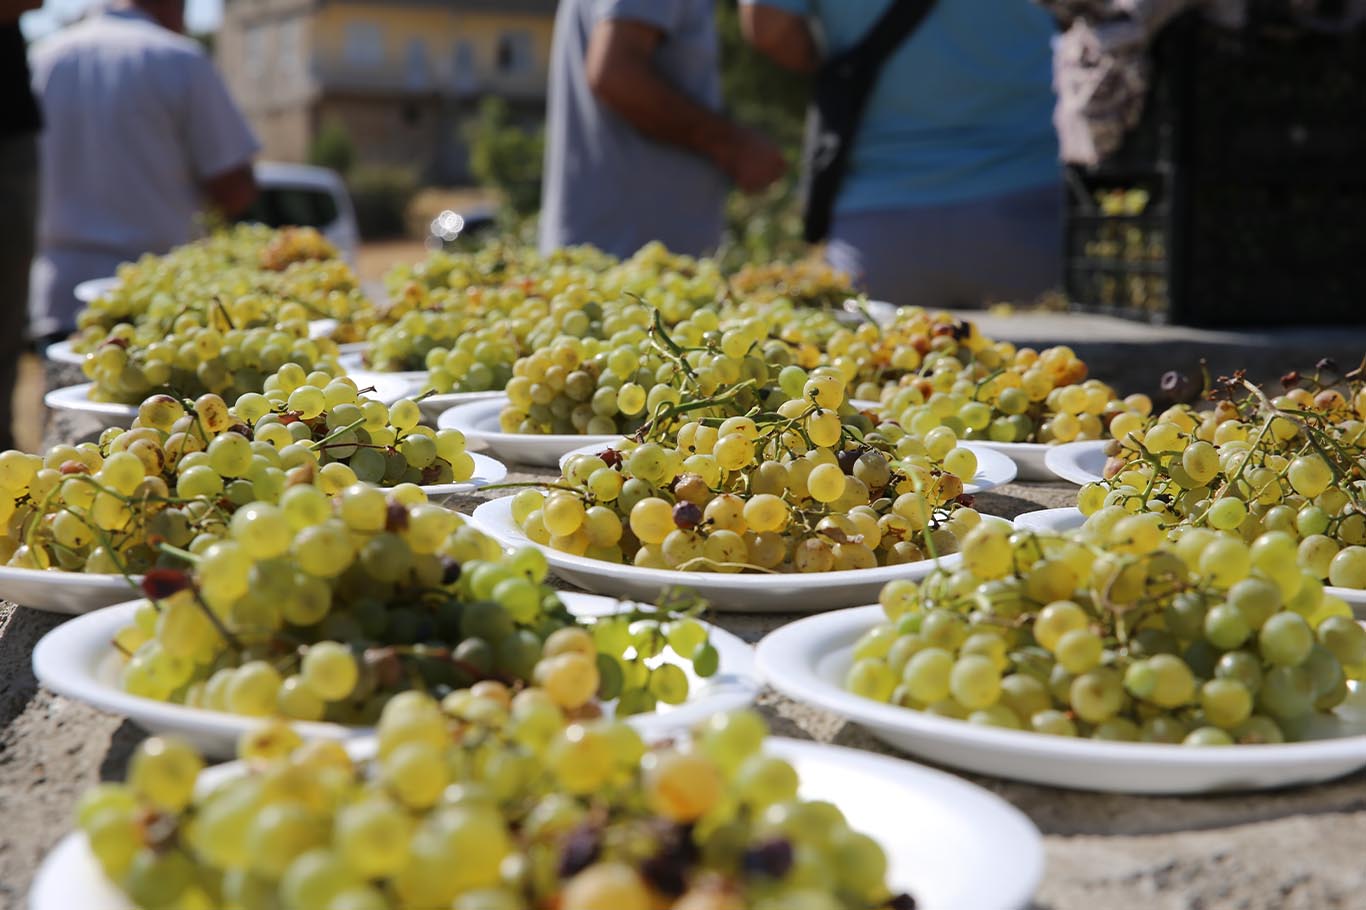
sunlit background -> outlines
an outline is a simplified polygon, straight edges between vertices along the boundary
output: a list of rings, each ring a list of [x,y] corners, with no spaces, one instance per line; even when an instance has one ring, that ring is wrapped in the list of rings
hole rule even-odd
[[[89,10],[109,5],[107,0],[46,0],[42,8],[24,15],[21,20],[23,31],[30,40],[38,38],[65,23],[74,20]],[[188,0],[186,8],[187,27],[193,33],[210,31],[217,27],[222,15],[222,0]]]

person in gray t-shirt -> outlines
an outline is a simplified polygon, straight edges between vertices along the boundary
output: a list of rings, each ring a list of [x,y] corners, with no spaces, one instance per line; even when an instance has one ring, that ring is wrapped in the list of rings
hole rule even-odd
[[[758,192],[785,173],[786,162],[772,141],[722,116],[718,42],[713,21],[713,0],[561,0],[556,19],[550,74],[547,136],[539,243],[544,252],[564,245],[588,243],[621,257],[656,239],[675,252],[698,255],[715,249],[722,231],[724,199],[730,181],[746,192]]]

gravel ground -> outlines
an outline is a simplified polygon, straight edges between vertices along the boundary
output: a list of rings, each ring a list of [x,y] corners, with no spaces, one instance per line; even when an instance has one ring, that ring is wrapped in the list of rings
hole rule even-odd
[[[963,774],[1022,809],[1046,835],[1047,869],[1033,910],[1313,910],[1366,908],[1366,866],[1360,862],[1360,846],[1366,843],[1366,773],[1327,784],[1279,792],[1190,798],[1119,796],[1056,789]],[[39,860],[69,828],[73,804],[84,788],[100,780],[122,778],[130,751],[146,734],[134,725],[38,688],[28,661],[35,642],[64,618],[6,604],[0,608],[0,820],[0,907],[21,907]],[[759,706],[780,734],[894,754],[858,726],[766,691]],[[1073,504],[1074,488],[1064,484],[1014,484],[978,498],[984,512],[1010,517],[1025,511]],[[781,615],[719,614],[713,621],[752,642],[792,617]],[[70,439],[91,430],[61,417],[49,427],[49,440]],[[546,477],[545,473],[514,469],[510,481]],[[480,499],[458,499],[453,505],[468,513]]]

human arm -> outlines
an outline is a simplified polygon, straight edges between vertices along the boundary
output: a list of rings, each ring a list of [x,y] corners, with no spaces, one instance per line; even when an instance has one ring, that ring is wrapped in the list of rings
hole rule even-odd
[[[231,221],[246,211],[258,196],[258,188],[250,163],[209,178],[203,181],[202,188],[204,194],[214,209],[223,216],[225,220]]]
[[[780,66],[793,71],[804,73],[814,72],[820,61],[820,54],[806,16],[762,2],[747,1],[740,4],[740,23],[743,36],[749,44]]]
[[[201,191],[209,204],[227,219],[235,218],[251,206],[258,192],[252,168],[252,160],[259,147],[244,117],[230,96],[226,86],[207,57],[196,56],[191,65],[184,117],[190,164]]]
[[[585,58],[587,81],[596,98],[645,135],[657,141],[685,148],[710,160],[745,192],[758,192],[786,172],[786,162],[777,146],[761,135],[701,105],[669,83],[657,71],[652,60],[665,32],[650,23],[628,19],[604,18],[596,24],[591,34]]]

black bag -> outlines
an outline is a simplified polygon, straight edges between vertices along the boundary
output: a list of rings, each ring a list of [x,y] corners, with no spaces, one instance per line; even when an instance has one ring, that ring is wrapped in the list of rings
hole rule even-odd
[[[848,166],[850,151],[868,101],[884,63],[914,32],[932,8],[934,0],[892,0],[891,4],[865,36],[854,46],[824,62],[815,76],[812,101],[808,114],[803,168],[804,238],[809,243],[821,242],[828,234],[834,202]]]

